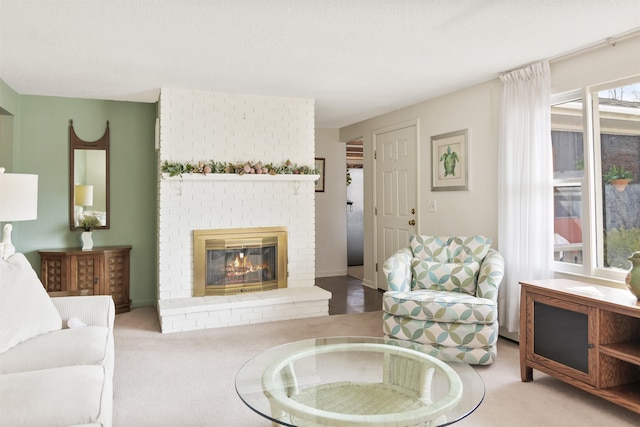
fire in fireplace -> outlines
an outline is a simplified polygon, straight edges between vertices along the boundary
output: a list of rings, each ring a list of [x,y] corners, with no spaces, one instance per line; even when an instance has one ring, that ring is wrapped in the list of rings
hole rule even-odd
[[[272,282],[276,276],[276,257],[277,242],[276,238],[246,240],[237,244],[229,244],[220,240],[206,244],[206,284],[217,285],[249,284],[257,282]]]
[[[255,292],[287,287],[287,227],[263,227],[254,228],[207,230],[194,230],[194,257],[195,279],[194,296],[215,295],[228,295],[243,292]]]

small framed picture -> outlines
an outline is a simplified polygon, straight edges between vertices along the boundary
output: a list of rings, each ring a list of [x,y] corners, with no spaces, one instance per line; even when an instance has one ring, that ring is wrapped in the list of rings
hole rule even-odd
[[[431,191],[445,191],[468,190],[468,130],[465,129],[431,137],[432,153]]]
[[[325,192],[325,158],[315,158],[315,168],[321,172],[319,172],[320,176],[319,179],[315,181],[315,192]]]

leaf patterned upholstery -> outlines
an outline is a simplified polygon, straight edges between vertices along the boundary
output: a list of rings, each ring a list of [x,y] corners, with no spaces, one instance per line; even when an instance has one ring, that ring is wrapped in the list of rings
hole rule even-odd
[[[383,270],[387,279],[388,288],[383,297],[383,332],[386,337],[410,341],[428,350],[430,354],[442,353],[471,364],[487,365],[493,363],[497,354],[498,321],[497,300],[499,286],[504,273],[504,259],[498,252],[490,247],[492,239],[482,236],[449,237],[411,235],[408,247],[399,250],[384,263]],[[424,279],[437,283],[429,285],[432,289],[425,289]],[[456,277],[451,279],[452,265],[456,265]],[[473,284],[473,289],[462,285]],[[476,270],[474,262],[480,265]]]
[[[449,238],[437,236],[420,236],[415,234],[410,236],[409,242],[413,257],[440,262],[448,262],[451,258],[451,254],[449,246]]]
[[[423,290],[410,291],[412,292],[388,291],[383,296],[383,311],[390,314],[419,320],[438,321],[443,322],[491,324],[497,322],[497,305],[495,301],[464,294],[454,295],[454,292]]]
[[[411,263],[412,267],[412,273],[415,278],[415,283],[412,289],[424,289],[463,292],[471,295],[475,295],[480,262],[476,261],[461,263],[442,263],[414,258]]]

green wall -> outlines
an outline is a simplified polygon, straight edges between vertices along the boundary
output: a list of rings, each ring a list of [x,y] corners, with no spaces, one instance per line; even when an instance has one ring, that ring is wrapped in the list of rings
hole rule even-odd
[[[14,116],[18,115],[19,107],[19,95],[0,79],[0,167],[4,167],[7,173],[13,172],[14,152],[14,141],[18,132],[14,125]]]
[[[13,172],[32,173],[39,175],[38,202],[38,220],[14,223],[12,239],[17,251],[24,253],[38,273],[40,260],[37,250],[80,246],[80,233],[70,231],[68,225],[69,136],[68,131],[69,120],[73,118],[74,128],[80,138],[91,141],[102,137],[108,120],[110,131],[110,179],[111,183],[110,218],[110,230],[94,230],[93,237],[95,246],[120,245],[132,245],[131,260],[131,285],[130,294],[133,306],[156,305],[156,227],[157,159],[154,147],[156,104],[19,95],[19,107],[14,115],[15,139],[13,143]],[[1,166],[5,159],[0,159]]]

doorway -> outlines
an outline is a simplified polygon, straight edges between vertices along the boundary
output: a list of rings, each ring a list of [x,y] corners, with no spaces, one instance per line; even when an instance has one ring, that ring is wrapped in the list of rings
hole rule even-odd
[[[418,204],[417,181],[418,138],[417,133],[418,125],[416,121],[374,131],[375,167],[375,243],[375,254],[376,270],[374,283],[378,289],[387,290],[387,282],[383,270],[383,264],[391,255],[401,248],[407,246],[410,235],[415,233],[417,229],[417,208]]]
[[[363,138],[357,138],[346,143],[346,169],[347,203],[346,207],[347,215],[347,275],[362,280],[364,279],[363,256],[364,258],[364,199],[363,194],[364,190],[363,171]]]

